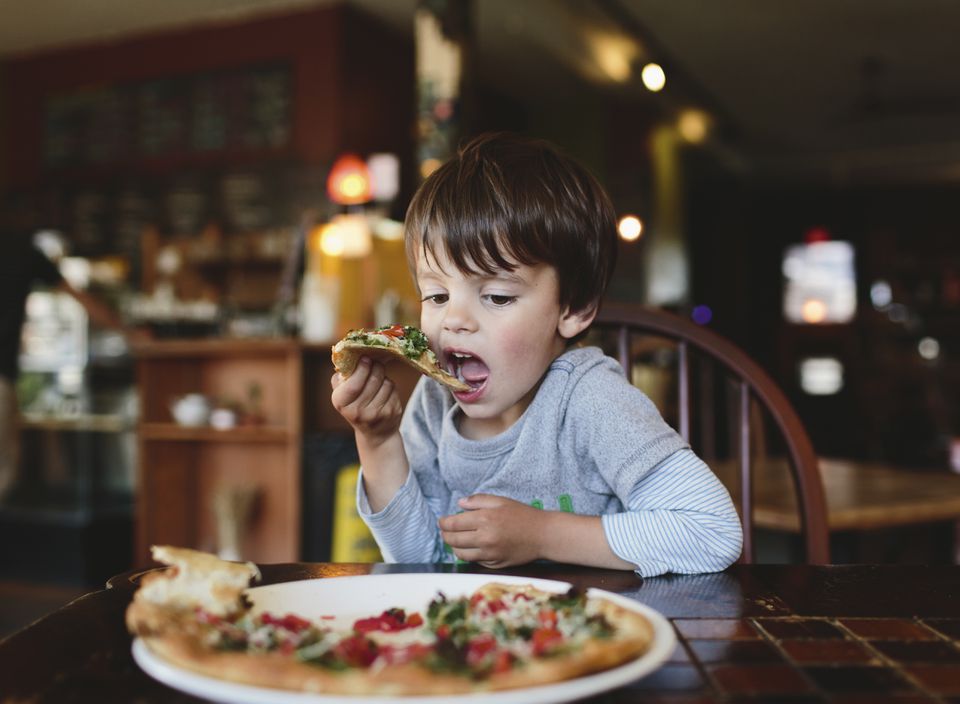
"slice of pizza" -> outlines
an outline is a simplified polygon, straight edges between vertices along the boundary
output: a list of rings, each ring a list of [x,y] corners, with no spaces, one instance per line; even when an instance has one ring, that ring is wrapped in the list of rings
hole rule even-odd
[[[573,587],[566,593],[553,593],[528,585],[488,583],[467,597],[449,599],[442,595],[432,601],[428,609],[428,627],[435,635],[434,657],[448,670],[465,672],[483,690],[498,690],[549,684],[613,668],[643,655],[651,646],[654,633],[652,624],[641,614],[604,598],[592,597]]]
[[[426,335],[416,327],[397,324],[369,330],[362,329],[352,330],[332,348],[332,357],[335,368],[345,378],[352,374],[361,356],[368,356],[400,359],[419,371],[455,391],[469,391],[471,387],[465,382],[441,367],[434,353],[429,347],[429,342]]]
[[[259,569],[252,563],[237,563],[225,561],[211,554],[186,548],[167,546],[152,546],[151,553],[155,561],[168,565],[167,569],[143,575],[133,601],[126,611],[126,620],[129,631],[138,635],[146,636],[191,626],[196,620],[196,613],[208,614],[211,618],[230,619],[246,612],[249,607],[243,596],[244,590],[254,581],[260,578]]]

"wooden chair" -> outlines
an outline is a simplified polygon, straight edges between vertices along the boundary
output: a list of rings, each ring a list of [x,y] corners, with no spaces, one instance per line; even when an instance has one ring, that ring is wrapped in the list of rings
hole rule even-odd
[[[800,514],[806,562],[816,564],[829,563],[829,545],[824,494],[816,455],[806,430],[785,395],[765,371],[735,345],[713,331],[666,311],[638,304],[608,303],[601,308],[592,327],[591,340],[619,360],[627,375],[637,385],[643,369],[667,369],[661,376],[675,376],[675,395],[653,398],[665,416],[709,465],[716,459],[719,444],[726,440],[728,454],[737,456],[734,486],[728,486],[738,503],[744,534],[744,544],[741,562],[755,562],[754,515],[753,491],[756,468],[753,455],[763,454],[766,441],[765,432],[756,422],[762,412],[778,428],[791,469]],[[730,389],[733,408],[726,408],[716,395],[719,368],[725,388]],[[717,424],[728,419],[735,422],[726,438],[716,436]],[[664,362],[664,351],[671,360],[669,365]],[[696,398],[699,407],[695,409],[692,398]]]

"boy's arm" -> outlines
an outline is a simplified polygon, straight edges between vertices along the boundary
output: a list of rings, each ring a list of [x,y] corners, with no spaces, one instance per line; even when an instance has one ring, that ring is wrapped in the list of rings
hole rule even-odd
[[[682,449],[669,456],[648,472],[634,487],[627,501],[627,511],[602,517],[603,527],[612,550],[623,559],[633,562],[641,576],[653,576],[668,572],[694,574],[721,571],[737,560],[742,548],[742,530],[739,517],[727,490],[705,463],[691,449]]]
[[[368,357],[362,357],[353,373],[345,380],[339,373],[333,374],[331,401],[334,407],[353,427],[360,461],[364,471],[364,484],[372,511],[378,512],[386,506],[406,480],[409,468],[399,429],[403,407],[393,383],[386,375],[383,364],[374,362]]]
[[[357,490],[358,507],[362,517],[371,529],[386,560],[392,562],[433,562],[442,560],[444,555],[436,523],[436,515],[410,471],[407,455],[399,429],[404,409],[392,382],[385,376],[384,364],[372,362],[369,358],[361,358],[356,369],[347,380],[335,373],[331,381],[333,388],[331,399],[334,406],[354,428],[356,443],[362,468]]]
[[[452,560],[452,556],[445,553],[437,525],[437,515],[422,492],[414,476],[411,472],[407,483],[403,485],[387,506],[377,514],[372,512],[362,484],[357,485],[357,505],[358,511],[374,537],[386,562],[423,563],[432,563]]]
[[[461,559],[476,561],[488,567],[501,567],[541,559],[617,569],[633,569],[647,577],[665,573],[703,573],[723,570],[736,560],[743,545],[739,518],[726,490],[707,466],[689,448],[676,452],[647,473],[631,494],[626,512],[599,517],[541,510],[506,498],[483,494],[461,500],[460,505],[468,512],[442,518],[439,522],[443,537]]]

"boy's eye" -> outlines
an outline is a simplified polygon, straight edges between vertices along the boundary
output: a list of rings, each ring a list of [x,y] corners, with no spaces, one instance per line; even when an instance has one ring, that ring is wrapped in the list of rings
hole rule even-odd
[[[494,305],[500,307],[508,305],[516,300],[516,296],[501,295],[493,294],[488,295],[488,300]]]
[[[430,302],[436,304],[442,304],[446,302],[448,298],[448,294],[435,294],[424,297],[422,302]]]

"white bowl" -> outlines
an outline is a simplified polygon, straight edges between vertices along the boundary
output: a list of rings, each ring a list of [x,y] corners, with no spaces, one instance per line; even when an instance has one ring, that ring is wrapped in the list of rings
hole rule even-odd
[[[170,409],[175,421],[181,425],[191,427],[206,425],[209,419],[211,408],[209,400],[201,394],[191,393],[174,400],[171,404]]]

